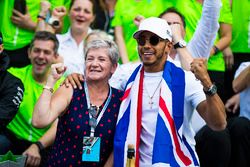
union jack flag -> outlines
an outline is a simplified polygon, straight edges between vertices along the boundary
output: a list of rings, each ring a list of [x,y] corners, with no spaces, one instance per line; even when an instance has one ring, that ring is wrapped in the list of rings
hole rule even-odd
[[[185,88],[185,74],[183,70],[177,67],[171,62],[166,62],[164,69],[159,102],[159,110],[157,118],[155,137],[153,147],[152,166],[182,166],[199,166],[198,159],[193,147],[190,146],[185,137],[182,130],[183,122]],[[139,153],[141,125],[142,109],[142,101],[143,79],[144,73],[143,66],[139,65],[135,70],[128,81],[120,109],[117,124],[114,142],[114,167],[122,167],[126,166],[127,150],[129,144],[133,144],[135,147],[136,166],[139,167],[139,160],[140,156]]]

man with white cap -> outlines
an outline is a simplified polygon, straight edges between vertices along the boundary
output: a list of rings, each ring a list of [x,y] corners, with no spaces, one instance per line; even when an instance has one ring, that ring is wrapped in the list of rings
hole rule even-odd
[[[194,74],[182,70],[167,60],[168,55],[172,47],[172,36],[170,27],[165,20],[158,18],[151,17],[142,21],[137,32],[132,36],[137,40],[139,56],[142,62],[134,71],[128,80],[125,92],[118,117],[117,125],[114,144],[114,166],[125,166],[127,154],[128,145],[132,144],[135,148],[135,166],[199,166],[199,164],[194,146],[194,138],[190,122],[193,112],[186,113],[186,108],[191,107],[196,108],[199,113],[206,122],[208,126],[214,130],[223,130],[226,126],[226,117],[223,103],[217,94],[207,72],[204,60],[200,59],[195,59],[191,64],[191,70]],[[195,77],[200,80],[196,82]]]

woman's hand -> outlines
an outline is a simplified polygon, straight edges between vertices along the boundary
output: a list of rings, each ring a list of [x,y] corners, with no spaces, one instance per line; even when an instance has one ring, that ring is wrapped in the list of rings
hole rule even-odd
[[[50,11],[51,6],[50,2],[46,1],[41,1],[40,6],[40,10],[39,15],[45,18],[46,18],[47,13]]]
[[[52,64],[51,69],[51,74],[56,81],[59,80],[66,70],[66,65],[65,67],[63,63],[58,63],[56,64]]]
[[[60,7],[55,7],[53,11],[52,12],[52,17],[53,17],[59,20],[62,20],[63,18],[67,13],[67,9],[63,6],[58,6]]]
[[[66,68],[63,63],[59,63],[55,64],[52,64],[51,67],[51,72],[48,78],[47,83],[46,85],[52,88],[53,88],[55,84],[62,76],[66,70]]]

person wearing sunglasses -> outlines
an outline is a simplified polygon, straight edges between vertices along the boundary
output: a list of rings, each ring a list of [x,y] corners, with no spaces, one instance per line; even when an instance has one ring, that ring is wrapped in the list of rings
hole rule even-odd
[[[105,40],[93,40],[87,44],[85,52],[85,80],[82,84],[83,89],[73,89],[73,86],[67,87],[63,84],[54,94],[50,91],[56,81],[62,76],[66,69],[66,67],[61,63],[52,65],[52,70],[46,85],[35,107],[32,122],[34,126],[39,128],[47,126],[56,119],[59,118],[57,127],[56,136],[51,152],[49,155],[47,166],[60,166],[64,165],[77,167],[78,166],[97,166],[101,167],[105,166],[112,166],[110,163],[112,159],[113,143],[116,122],[123,92],[113,88],[109,85],[108,81],[116,69],[118,60],[118,49],[116,45],[113,41]]]
[[[190,66],[191,71],[184,71],[167,60],[169,54],[173,46],[171,29],[165,20],[159,18],[151,17],[142,21],[138,29],[133,36],[137,42],[139,55],[142,63],[134,71],[128,80],[126,87],[125,94],[122,101],[118,117],[114,142],[114,166],[125,166],[126,158],[126,152],[129,144],[135,145],[135,166],[199,166],[199,161],[195,151],[194,138],[190,121],[194,110],[188,110],[187,108],[195,108],[211,129],[219,131],[225,129],[226,125],[226,116],[223,103],[216,92],[216,88],[212,83],[207,72],[204,59],[194,59]]]

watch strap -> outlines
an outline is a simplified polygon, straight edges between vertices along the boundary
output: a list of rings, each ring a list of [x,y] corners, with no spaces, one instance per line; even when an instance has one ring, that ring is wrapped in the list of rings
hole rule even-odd
[[[46,85],[42,88],[49,91],[53,94],[54,90],[54,89]]]
[[[42,16],[43,15],[38,15],[37,18],[39,19],[46,20],[46,17]]]
[[[214,51],[214,55],[218,54],[220,52],[219,48],[215,45],[213,47]]]
[[[38,147],[40,152],[45,149],[43,145],[40,141],[38,141],[33,144],[37,145],[37,147]]]
[[[212,84],[209,88],[208,90],[203,89],[204,93],[209,96],[212,96],[217,93],[217,88],[215,84]]]
[[[181,40],[175,44],[174,45],[174,49],[181,48],[187,47],[186,46],[186,42],[183,40]]]
[[[180,48],[180,45],[178,41],[175,45],[174,43],[174,49]]]

